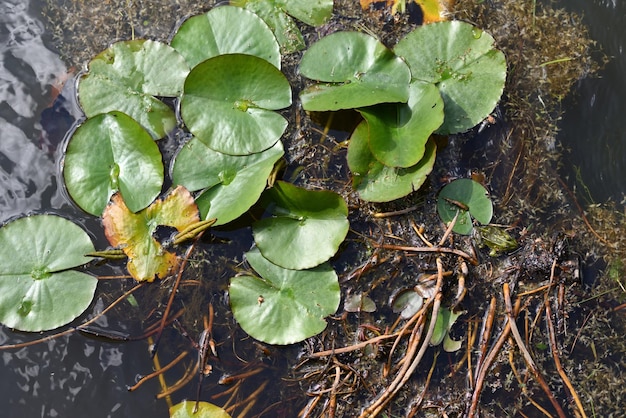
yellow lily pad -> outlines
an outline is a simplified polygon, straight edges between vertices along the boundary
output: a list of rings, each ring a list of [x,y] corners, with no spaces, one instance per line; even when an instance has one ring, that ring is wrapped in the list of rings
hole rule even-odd
[[[128,257],[127,269],[135,280],[152,282],[156,278],[164,278],[177,267],[179,260],[178,256],[174,253],[167,251],[154,235],[158,226],[167,226],[175,228],[180,232],[200,221],[198,209],[189,191],[182,186],[178,186],[166,198],[156,200],[147,208],[137,213],[130,212],[119,192],[113,196],[103,215],[103,224],[106,236],[112,246],[121,248]]]

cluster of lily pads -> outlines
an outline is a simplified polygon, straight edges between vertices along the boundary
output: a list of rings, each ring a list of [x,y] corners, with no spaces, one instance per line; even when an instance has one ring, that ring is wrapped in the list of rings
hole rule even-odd
[[[86,118],[73,132],[65,150],[63,176],[68,193],[81,209],[101,219],[114,253],[128,257],[127,271],[138,281],[150,281],[167,276],[178,266],[179,257],[154,236],[159,225],[175,228],[174,246],[208,227],[229,224],[260,201],[268,216],[251,225],[256,246],[245,255],[255,273],[230,278],[230,302],[235,317],[248,334],[267,343],[291,344],[321,332],[326,327],[325,317],[337,310],[341,298],[337,276],[328,261],[337,251],[349,228],[347,204],[339,195],[329,191],[311,191],[286,182],[268,180],[284,152],[280,139],[288,123],[277,111],[292,106],[292,90],[281,70],[281,54],[304,48],[304,40],[289,15],[316,26],[330,18],[333,1],[250,0],[233,2],[242,7],[222,6],[184,21],[169,44],[147,40],[121,41],[96,56],[78,82],[78,98]],[[430,136],[465,131],[483,120],[495,106],[502,92],[506,70],[504,57],[488,34],[464,22],[444,22],[418,27],[390,50],[372,36],[355,32],[338,32],[320,39],[303,54],[299,74],[316,82],[300,93],[301,106],[308,111],[357,110],[364,118],[352,134],[347,158],[359,196],[367,201],[390,201],[418,189],[432,169],[437,148]],[[96,289],[97,278],[71,269],[108,254],[95,251],[88,235],[76,224],[54,215],[36,215],[14,220],[0,229],[0,323],[28,332],[52,329],[73,321],[88,307]],[[191,136],[165,168],[157,142],[177,128],[186,130]],[[160,199],[168,171],[174,187]],[[443,219],[458,208],[449,205],[440,207]],[[472,225],[469,214],[456,224]]]
[[[338,32],[323,38],[311,46],[303,55],[300,67],[301,75],[319,82],[306,88],[300,95],[303,108],[309,111],[334,111],[344,109],[355,109],[364,117],[350,138],[347,160],[353,175],[353,185],[362,199],[376,202],[391,201],[407,195],[421,186],[432,169],[435,160],[436,146],[431,138],[433,134],[447,135],[466,131],[485,119],[498,103],[503,90],[506,74],[505,56],[494,47],[494,40],[490,35],[467,23],[459,21],[446,21],[420,26],[400,40],[392,51],[370,35],[354,32]]]

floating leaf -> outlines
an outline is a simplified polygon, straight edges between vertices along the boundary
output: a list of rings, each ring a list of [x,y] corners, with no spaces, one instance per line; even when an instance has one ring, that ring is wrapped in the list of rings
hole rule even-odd
[[[376,312],[376,303],[368,296],[361,293],[357,294],[348,296],[344,302],[344,310],[347,312]]]
[[[193,16],[184,22],[177,31],[170,44],[174,48],[184,56],[189,65],[193,67],[205,60],[219,55],[235,53],[253,55],[266,60],[279,69],[281,64],[280,59],[279,45],[270,27],[256,14],[238,7],[226,6],[213,8],[205,14]]]
[[[266,186],[268,178],[276,161],[283,155],[283,148],[280,141],[266,151],[245,156],[233,156],[213,151],[195,137],[181,148],[175,159],[172,172],[173,182],[184,186],[191,191],[205,190],[195,199],[203,219],[217,218],[216,226],[225,224],[235,219],[247,211],[259,198]]]
[[[210,403],[201,401],[197,403],[197,411],[193,411],[196,407],[196,401],[184,401],[171,407],[169,411],[170,418],[230,418],[231,416],[223,409]]]
[[[324,330],[327,324],[324,318],[337,310],[340,300],[340,290],[337,275],[328,262],[308,270],[291,270],[282,268],[265,259],[256,248],[245,254],[247,261],[260,277],[249,275],[231,277],[229,292],[231,308],[236,319],[244,331],[254,338],[270,344],[289,344],[298,342],[315,335]]]
[[[291,105],[291,88],[285,76],[275,67],[263,59],[251,55],[231,54],[218,56],[205,61],[195,67],[189,75],[185,83],[185,91],[181,105],[181,116],[192,133],[213,150],[232,155],[246,155],[263,151],[273,146],[280,138],[287,126],[287,121],[280,115],[274,111]]]
[[[76,129],[69,142],[65,153],[63,174],[67,190],[78,206],[92,215],[100,216],[112,194],[119,190],[130,210],[136,212],[148,206],[160,192],[164,177],[162,159],[158,146],[141,126],[127,115],[116,111],[89,118]]]
[[[442,126],[438,129],[438,133],[448,134],[466,131],[487,117],[499,101],[503,91],[506,75],[506,63],[504,55],[494,47],[494,39],[487,33],[467,23],[459,21],[445,21],[421,26],[402,39],[395,48],[394,52],[405,59],[411,69],[413,79],[417,79],[437,84],[444,102],[445,119]]]
[[[129,260],[127,266],[129,273],[138,281],[153,281],[156,277],[163,278],[178,265],[178,257],[173,253],[166,251],[161,244],[154,236],[158,226],[167,226],[175,228],[180,232],[200,220],[197,207],[190,193],[184,187],[180,186],[173,190],[164,200],[157,200],[148,207],[136,214],[129,211],[121,195],[115,194],[104,212],[102,221],[106,236],[112,246],[122,248]]]
[[[9,327],[32,332],[54,329],[70,322],[86,310],[91,302],[97,286],[97,278],[71,269],[89,262],[91,258],[83,255],[95,250],[87,233],[74,223],[55,215],[37,215],[18,219],[7,224],[0,228],[0,322]]]
[[[248,9],[262,18],[270,27],[274,33],[281,47],[283,53],[290,53],[304,48],[305,44],[301,33],[296,24],[289,16],[290,15],[307,24],[313,26],[317,26],[323,24],[331,17],[333,6],[333,0],[232,0],[231,4]]]
[[[129,115],[140,123],[156,139],[163,137],[176,126],[176,118],[172,109],[154,96],[165,96],[170,97],[179,96],[182,92],[184,80],[189,72],[189,68],[183,57],[171,47],[163,43],[149,40],[133,40],[116,43],[95,57],[89,64],[89,72],[79,80],[78,93],[80,104],[87,117],[92,117],[98,114],[113,111],[120,111]]]
[[[305,89],[300,96],[303,108],[309,111],[323,111],[358,108],[386,102],[407,102],[409,93],[410,71],[405,62],[388,49],[374,37],[358,32],[337,32],[323,38],[314,44],[304,53],[300,65],[300,73],[305,77],[325,83],[313,85]]]
[[[444,15],[449,9],[453,1],[454,0],[412,0],[419,5],[422,11],[424,24],[443,21],[445,20]]]
[[[457,319],[463,312],[455,313],[451,312],[448,308],[443,307],[439,309],[435,325],[434,331],[431,337],[430,344],[434,346],[438,345],[444,342],[444,350],[450,352],[457,351],[461,346],[462,342],[452,340],[449,336],[449,332]]]
[[[270,210],[273,216],[256,222],[253,226],[254,240],[265,258],[282,267],[292,269],[307,269],[318,265],[330,259],[337,251],[349,229],[347,205],[341,196],[329,191],[310,191],[278,180],[274,186],[266,192],[266,200],[272,203]]]
[[[386,202],[405,196],[421,187],[434,165],[436,154],[436,147],[432,141],[426,143],[424,155],[416,165],[406,168],[397,168],[385,166],[377,160],[372,154],[369,147],[367,121],[362,121],[352,134],[349,145],[347,159],[349,167],[353,174],[353,186],[363,200],[375,202]]]
[[[415,165],[423,158],[427,141],[432,133],[440,126],[444,119],[443,102],[438,90],[433,84],[414,80],[409,87],[409,98],[407,104],[385,104],[359,109],[359,111],[367,121],[369,129],[369,148],[374,157],[384,165],[391,167],[410,167]]]
[[[400,313],[400,316],[404,319],[410,318],[418,312],[423,305],[423,300],[424,298],[413,289],[403,289],[393,296],[391,303],[392,309],[394,313]]]
[[[458,216],[453,231],[464,235],[470,235],[473,229],[472,217],[482,224],[488,224],[491,220],[493,213],[493,205],[488,196],[487,190],[481,185],[475,181],[470,179],[457,179],[445,186],[440,192],[438,198],[437,207],[439,215],[444,222],[448,223],[452,221],[458,212]]]

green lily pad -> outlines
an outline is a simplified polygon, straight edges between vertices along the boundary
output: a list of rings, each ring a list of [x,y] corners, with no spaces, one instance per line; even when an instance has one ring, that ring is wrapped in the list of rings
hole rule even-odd
[[[129,211],[121,195],[117,194],[113,196],[102,217],[102,222],[106,236],[112,246],[121,248],[128,257],[127,269],[135,280],[152,282],[156,278],[164,278],[177,267],[179,259],[175,253],[167,251],[154,236],[158,226],[169,226],[175,228],[180,232],[200,221],[197,207],[191,194],[184,187],[180,186],[175,189],[163,200],[157,200],[145,209],[137,213]]]
[[[273,216],[256,222],[253,226],[254,239],[263,256],[275,264],[288,269],[305,269],[314,267],[330,259],[337,251],[349,229],[347,205],[340,195],[329,191],[310,191],[282,181],[277,181],[272,189],[267,190],[265,198],[271,205],[270,210]]]
[[[249,275],[238,276],[231,278],[229,292],[231,308],[236,319],[244,331],[257,340],[272,344],[290,344],[302,341],[323,331],[327,325],[324,318],[336,312],[340,301],[340,289],[336,273],[327,262],[310,270],[291,270],[282,268],[265,259],[256,248],[245,254],[247,261],[260,277]]]
[[[438,198],[437,207],[440,218],[447,224],[452,221],[458,212],[458,216],[453,231],[460,234],[467,235],[471,234],[473,227],[472,217],[482,224],[488,224],[491,220],[493,213],[493,204],[489,198],[487,190],[480,184],[473,180],[469,179],[457,179],[445,186],[440,192]]]
[[[164,43],[147,40],[133,40],[117,42],[94,58],[89,64],[89,72],[80,78],[78,89],[79,102],[87,117],[92,117],[98,114],[113,111],[119,111],[129,115],[140,123],[156,139],[163,137],[177,125],[176,117],[173,110],[154,96],[176,97],[182,93],[184,81],[189,72],[189,68],[183,57],[171,47]]]
[[[456,321],[463,312],[455,313],[444,307],[439,309],[434,331],[431,337],[430,344],[434,346],[444,343],[443,346],[444,350],[448,352],[454,352],[461,348],[462,341],[457,341],[450,339],[449,332]]]
[[[297,25],[289,15],[311,26],[319,26],[326,22],[332,15],[333,4],[333,0],[232,0],[231,4],[248,9],[262,18],[270,27],[274,33],[281,47],[283,53],[290,53],[303,49],[305,45],[302,35]]]
[[[196,401],[184,401],[172,406],[169,411],[170,418],[230,418],[231,416],[223,409],[217,406],[207,402],[201,401],[197,403],[197,411],[193,412],[196,407]]]
[[[255,56],[240,54],[219,55],[201,63],[193,69],[186,80],[181,106],[181,115],[189,130],[211,149],[230,155],[246,155],[263,151],[273,146],[281,137],[287,126],[287,121],[275,111],[291,105],[291,88],[286,78],[278,69],[268,62]]]
[[[405,59],[411,69],[412,78],[435,83],[439,89],[444,102],[445,118],[443,124],[437,131],[441,134],[449,134],[466,131],[485,119],[494,109],[502,94],[506,77],[506,61],[503,53],[494,48],[494,40],[489,34],[467,23],[460,21],[446,21],[421,26],[409,34],[396,45],[394,52]]]
[[[436,146],[431,140],[426,143],[423,158],[415,165],[407,168],[389,167],[382,164],[372,155],[369,145],[367,121],[362,121],[357,127],[353,133],[350,140],[347,157],[348,165],[353,175],[353,186],[363,200],[374,202],[387,202],[403,197],[420,188],[433,168],[436,155]]]
[[[411,167],[418,163],[423,157],[427,141],[432,133],[440,126],[444,118],[443,102],[437,88],[433,84],[414,80],[409,87],[409,99],[407,104],[384,104],[358,109],[369,125],[369,145],[371,153],[385,166],[394,167]]]
[[[360,32],[337,32],[323,38],[314,44],[304,53],[300,65],[300,73],[305,77],[325,83],[309,86],[300,93],[303,109],[310,111],[327,111],[358,108],[389,102],[407,102],[409,94],[410,70],[403,60],[398,57],[375,38]]]
[[[279,45],[270,27],[256,14],[242,8],[230,6],[222,6],[213,8],[205,14],[194,16],[185,21],[180,27],[170,44],[174,48],[184,56],[188,64],[193,67],[205,60],[219,55],[236,53],[253,55],[266,60],[280,70],[280,56]]]
[[[212,150],[195,137],[181,148],[175,159],[172,171],[173,182],[184,186],[191,191],[204,190],[196,199],[202,218],[207,219],[217,218],[216,226],[225,224],[237,218],[248,210],[259,198],[266,186],[268,177],[272,171],[274,164],[280,159],[284,152],[280,141],[266,151],[245,156],[234,156],[221,153]]]
[[[83,255],[95,251],[89,235],[78,226],[70,221],[55,215],[36,215],[18,219],[7,224],[0,228],[0,322],[9,327],[33,332],[53,329],[71,322],[88,308],[93,298],[98,280],[93,276],[69,269],[86,264],[92,259]]]
[[[69,142],[65,153],[63,173],[67,190],[78,206],[92,215],[100,216],[112,194],[119,190],[130,210],[136,212],[148,206],[160,192],[164,178],[162,158],[157,145],[148,133],[138,123],[128,116],[119,112],[111,112],[88,119],[76,129]]]

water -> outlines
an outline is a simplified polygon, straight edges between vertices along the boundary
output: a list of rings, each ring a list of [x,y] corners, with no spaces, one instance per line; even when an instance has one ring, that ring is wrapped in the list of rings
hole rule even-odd
[[[99,225],[74,207],[63,191],[59,167],[59,146],[65,133],[80,114],[72,104],[57,97],[56,86],[67,77],[68,68],[51,47],[40,13],[44,0],[0,0],[0,223],[27,213],[53,212],[65,214],[88,228],[95,238],[101,239]],[[119,343],[98,341],[77,334],[24,349],[0,352],[0,408],[6,416],[41,417],[69,416],[114,417],[140,416],[163,417],[168,416],[166,403],[153,397],[160,390],[154,381],[132,393],[127,392],[126,386],[135,382],[138,374],[150,372],[153,366],[144,341]],[[624,182],[626,166],[625,133],[621,126],[626,105],[626,58],[622,50],[626,35],[626,6],[620,0],[568,0],[563,7],[582,12],[591,28],[591,37],[597,40],[607,54],[614,57],[603,72],[602,77],[582,81],[576,99],[567,99],[565,116],[560,140],[573,150],[566,163],[580,168],[583,182],[589,187],[593,199],[600,202],[610,197],[619,201],[626,192]],[[16,343],[29,337],[0,327],[0,345]],[[65,94],[71,94],[71,85],[67,85]]]
[[[588,187],[590,196],[582,190],[581,183],[578,184],[579,195],[595,202],[603,202],[610,198],[618,202],[622,201],[626,192],[626,184],[623,180],[626,176],[626,131],[623,125],[626,108],[626,22],[626,3],[619,0],[567,0],[563,6],[582,15],[590,30],[590,35],[610,60],[599,76],[581,81],[576,94],[565,101],[565,112],[560,139],[564,145],[570,147],[572,151],[567,163],[579,170],[582,183]]]

